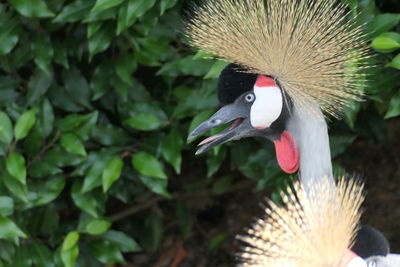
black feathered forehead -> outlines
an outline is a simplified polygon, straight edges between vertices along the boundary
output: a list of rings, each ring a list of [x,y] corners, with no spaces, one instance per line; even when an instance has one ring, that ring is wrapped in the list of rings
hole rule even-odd
[[[218,98],[220,102],[225,105],[233,102],[241,95],[245,92],[252,90],[257,78],[257,74],[246,73],[246,69],[239,65],[231,63],[221,72],[218,83]]]
[[[364,224],[357,234],[354,245],[351,250],[361,257],[365,259],[372,256],[386,256],[390,252],[390,248],[389,243],[385,236],[381,232],[376,229],[372,227]]]

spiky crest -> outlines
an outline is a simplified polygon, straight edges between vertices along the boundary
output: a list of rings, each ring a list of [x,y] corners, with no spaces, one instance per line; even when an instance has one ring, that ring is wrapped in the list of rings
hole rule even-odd
[[[239,255],[241,266],[257,267],[255,266],[282,267],[341,267],[340,262],[348,248],[350,248],[354,239],[361,214],[360,207],[363,200],[363,185],[354,180],[346,180],[342,177],[335,187],[326,179],[311,188],[311,192],[305,192],[304,188],[300,182],[296,182],[292,188],[288,186],[287,193],[281,193],[284,205],[280,207],[269,199],[268,206],[265,210],[266,216],[262,219],[258,219],[248,231],[246,236],[242,236],[238,238],[246,243]]]
[[[228,61],[245,66],[253,73],[269,75],[275,78],[292,99],[295,106],[305,108],[309,100],[317,101],[322,110],[336,117],[349,99],[358,99],[363,94],[359,87],[363,85],[364,77],[359,71],[365,67],[364,59],[368,57],[368,52],[365,39],[361,27],[356,25],[355,19],[350,17],[345,5],[333,0],[239,0],[217,0],[205,1],[192,9],[186,24],[186,33],[192,45]]]

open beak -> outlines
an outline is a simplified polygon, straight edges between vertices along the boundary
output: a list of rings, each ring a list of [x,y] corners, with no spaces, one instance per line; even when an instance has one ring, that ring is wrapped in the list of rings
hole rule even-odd
[[[252,127],[248,118],[249,114],[248,108],[244,106],[234,103],[225,106],[220,109],[212,116],[207,120],[202,123],[198,126],[189,134],[188,139],[191,139],[201,134],[210,129],[223,125],[227,123],[232,122],[230,126],[221,132],[215,135],[208,137],[198,144],[201,147],[196,151],[196,155],[207,151],[216,146],[227,142],[233,140],[237,140],[249,136],[259,135],[256,130]]]

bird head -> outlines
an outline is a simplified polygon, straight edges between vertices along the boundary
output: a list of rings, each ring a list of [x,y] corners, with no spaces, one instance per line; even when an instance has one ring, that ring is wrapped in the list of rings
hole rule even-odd
[[[285,172],[290,173],[297,171],[299,158],[297,146],[291,133],[287,131],[286,126],[290,113],[290,109],[292,105],[290,98],[281,89],[278,82],[272,77],[250,73],[246,72],[246,69],[235,64],[229,64],[222,72],[219,79],[218,88],[218,95],[219,101],[225,105],[207,120],[203,122],[190,133],[188,138],[193,138],[206,131],[219,126],[231,123],[231,125],[221,132],[217,134],[207,138],[201,142],[196,154],[205,152],[218,145],[231,141],[247,137],[260,136],[265,137],[274,142],[276,148],[278,163]]]
[[[238,255],[239,266],[254,267],[268,266],[275,267],[367,267],[366,261],[350,250],[356,235],[361,214],[360,208],[364,198],[363,191],[363,186],[358,180],[340,178],[336,186],[326,179],[322,179],[307,191],[301,183],[296,182],[291,186],[287,187],[286,192],[281,193],[283,205],[279,205],[268,199],[264,217],[256,220],[254,224],[248,229],[246,234],[238,237],[244,244]]]
[[[299,140],[287,129],[294,125],[299,128],[304,121],[295,123],[291,116],[297,112],[308,115],[301,117],[317,125],[323,116],[321,110],[326,114],[337,116],[350,99],[357,100],[363,92],[364,74],[360,71],[365,68],[365,60],[369,54],[362,28],[355,19],[349,18],[346,5],[333,0],[300,0],[296,1],[280,0],[242,0],[219,0],[215,1],[201,1],[202,5],[194,5],[185,24],[185,32],[190,44],[221,59],[237,64],[230,65],[220,74],[218,94],[224,106],[209,119],[198,126],[189,136],[189,139],[217,126],[232,123],[229,127],[220,133],[204,140],[196,153],[202,153],[220,144],[251,136],[263,136],[274,142],[279,165],[286,173],[293,173],[299,168],[299,154],[298,147],[307,147],[306,143]],[[307,114],[317,114],[315,119]],[[312,138],[310,134],[303,135]]]

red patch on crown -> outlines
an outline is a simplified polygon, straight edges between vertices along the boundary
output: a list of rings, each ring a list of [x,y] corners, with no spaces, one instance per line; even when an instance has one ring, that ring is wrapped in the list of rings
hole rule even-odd
[[[271,78],[264,75],[258,75],[255,85],[258,87],[270,87],[277,86],[277,85],[274,79]]]

